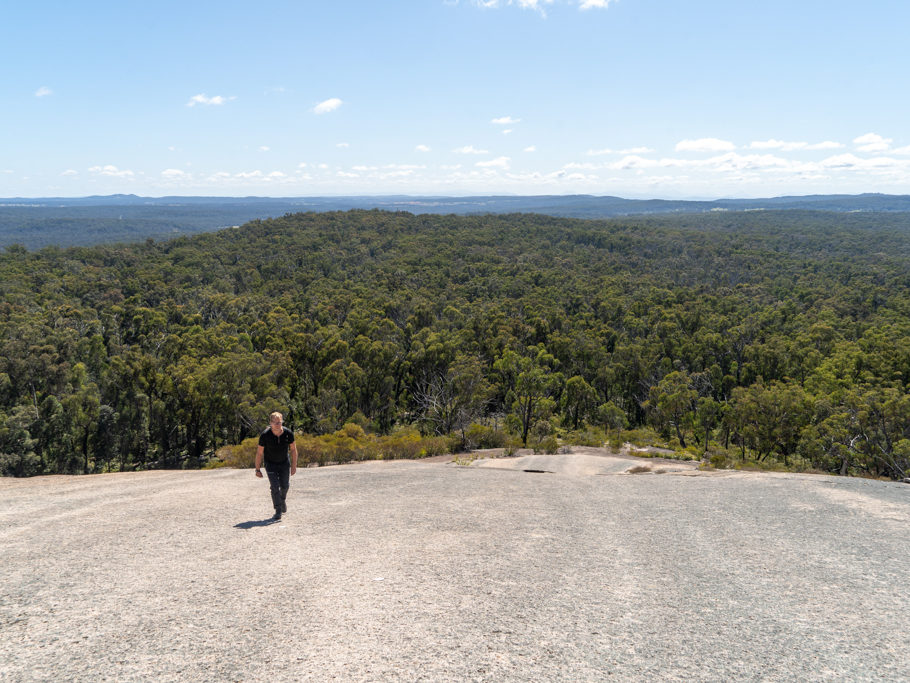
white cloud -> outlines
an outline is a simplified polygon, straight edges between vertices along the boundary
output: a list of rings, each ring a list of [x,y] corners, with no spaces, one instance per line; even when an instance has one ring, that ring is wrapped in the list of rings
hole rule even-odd
[[[361,176],[357,173],[351,173],[343,171],[337,171],[336,175],[341,178],[358,178]]]
[[[543,6],[553,4],[554,0],[474,0],[475,5],[485,8],[497,8],[503,5],[517,6],[523,9],[529,9],[538,11],[543,13]]]
[[[192,107],[199,105],[220,106],[229,101],[236,99],[236,97],[226,97],[218,95],[209,97],[203,93],[192,96],[185,106]]]
[[[844,146],[840,143],[830,141],[826,141],[812,144],[801,141],[785,141],[773,139],[765,141],[754,141],[749,145],[748,149],[777,149],[785,152],[801,150],[819,150],[836,149]]]
[[[49,88],[45,86],[41,86],[38,90],[35,91],[34,96],[40,98],[52,95],[53,91]]]
[[[244,172],[236,173],[234,177],[241,179],[257,179],[263,177],[263,173],[259,170],[255,170],[250,172]]]
[[[479,162],[475,164],[477,167],[488,168],[501,168],[505,169],[509,168],[510,158],[508,157],[502,156],[491,160]]]
[[[345,149],[350,147],[350,144],[346,142],[336,143],[336,147],[339,148]]]
[[[337,98],[330,98],[319,103],[314,107],[313,112],[316,114],[325,114],[337,110],[343,103],[341,99]]]
[[[514,131],[511,129],[506,129],[501,132],[505,135],[508,135],[512,133]]]
[[[692,140],[682,140],[675,147],[676,151],[695,152],[723,152],[735,150],[736,146],[731,142],[715,138],[703,138]]]
[[[415,147],[415,151],[424,152],[422,153],[430,152],[431,148],[429,146],[422,144],[420,144]]]
[[[187,174],[183,171],[178,169],[166,169],[160,173],[166,178],[174,179],[186,177]]]
[[[623,170],[645,168],[654,168],[663,164],[659,161],[644,158],[638,155],[628,155],[616,162],[609,164],[608,167],[615,170]]]
[[[523,149],[523,151],[531,153],[537,151],[536,146],[532,145],[527,147]]]
[[[906,146],[905,147],[897,148],[890,151],[894,154],[905,155],[910,155],[910,146]]]
[[[107,165],[103,166],[93,166],[88,169],[89,172],[100,175],[114,177],[131,177],[135,175],[133,171],[129,170],[121,170],[113,165]]]
[[[279,179],[287,177],[285,176],[287,175],[280,171],[274,171],[270,173],[268,177],[274,179]]]
[[[844,148],[844,144],[833,141],[824,141],[822,142],[808,145],[805,149],[812,150],[824,150]]]
[[[77,170],[72,169],[68,169],[60,174],[63,176],[77,176],[78,174]]]
[[[495,9],[504,6],[516,6],[522,9],[528,9],[536,11],[545,17],[544,6],[553,5],[556,0],[471,0],[472,4],[479,7],[487,9]],[[597,9],[604,9],[617,0],[563,0],[568,4],[576,4],[580,10]],[[443,0],[443,4],[454,5],[459,4],[459,0]]]
[[[774,139],[770,139],[766,141],[753,141],[749,146],[750,149],[779,149],[783,151],[790,151],[802,149],[808,146],[808,143],[804,142],[787,142]]]
[[[651,153],[656,150],[646,147],[642,146],[638,147],[616,150],[608,148],[597,150],[592,149],[587,151],[587,156],[598,156],[615,154],[622,155],[635,155]]]
[[[298,168],[302,169],[307,167],[307,163],[305,162],[301,162],[298,164]]]
[[[819,165],[823,170],[840,169],[854,171],[864,171],[877,173],[882,172],[910,170],[910,160],[901,160],[888,157],[861,158],[851,153],[839,154],[823,160]]]
[[[478,155],[487,154],[490,152],[487,150],[480,150],[473,147],[473,145],[468,145],[463,147],[454,149],[453,152],[459,154],[473,154]]]
[[[503,117],[491,119],[491,123],[499,125],[513,125],[521,121],[521,119],[514,119],[510,116],[505,116]]]
[[[858,147],[859,151],[872,152],[885,151],[889,149],[893,140],[889,138],[885,138],[875,133],[868,133],[852,140]]]
[[[259,149],[259,151],[266,152],[270,151],[271,148],[268,146],[261,146],[257,149]]]

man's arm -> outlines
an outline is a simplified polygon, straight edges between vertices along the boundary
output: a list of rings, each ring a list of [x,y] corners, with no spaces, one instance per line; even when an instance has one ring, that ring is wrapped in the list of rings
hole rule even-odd
[[[261,478],[263,476],[260,468],[261,468],[263,458],[264,450],[263,446],[259,445],[257,448],[255,460],[255,472],[256,476]]]
[[[290,445],[291,465],[290,474],[293,475],[296,473],[298,457],[298,454],[296,444],[292,442]]]

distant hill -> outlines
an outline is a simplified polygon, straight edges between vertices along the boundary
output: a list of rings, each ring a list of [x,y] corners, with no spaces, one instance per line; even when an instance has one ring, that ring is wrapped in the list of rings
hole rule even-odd
[[[792,196],[756,199],[723,199],[711,201],[641,200],[608,196],[572,195],[447,197],[391,195],[377,196],[274,198],[254,197],[164,197],[154,198],[120,194],[77,198],[20,198],[0,199],[0,247],[17,243],[31,249],[54,245],[67,246],[168,239],[176,236],[210,231],[247,222],[296,212],[371,209],[441,214],[532,213],[571,218],[602,218],[637,215],[692,214],[727,211],[796,209],[835,212],[910,212],[910,195],[885,195],[881,194]]]

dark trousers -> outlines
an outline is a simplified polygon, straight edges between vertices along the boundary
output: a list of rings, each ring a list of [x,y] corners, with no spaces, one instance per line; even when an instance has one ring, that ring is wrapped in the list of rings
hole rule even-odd
[[[290,465],[289,461],[275,463],[266,461],[265,466],[266,471],[269,481],[271,494],[273,505],[276,511],[280,511],[283,503],[286,498],[289,485],[290,469]]]

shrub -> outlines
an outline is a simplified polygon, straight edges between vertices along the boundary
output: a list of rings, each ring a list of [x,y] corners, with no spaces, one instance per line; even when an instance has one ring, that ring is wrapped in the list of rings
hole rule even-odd
[[[238,468],[252,468],[255,464],[255,457],[258,444],[258,437],[254,437],[243,440],[240,444],[223,446],[217,450],[215,455],[216,459],[210,461],[210,467],[215,468],[223,467]]]
[[[606,438],[603,430],[595,427],[589,427],[588,429],[569,432],[562,440],[569,445],[580,446],[600,447],[604,445]]]
[[[426,437],[421,440],[422,449],[418,457],[430,457],[454,452],[449,447],[449,439],[446,437]]]
[[[521,440],[517,437],[509,437],[504,447],[503,454],[505,456],[511,456],[515,455],[518,450],[522,445]]]
[[[41,467],[40,459],[33,452],[29,452],[23,455],[0,453],[0,476],[27,477],[32,476],[38,473]]]
[[[717,469],[723,469],[727,468],[728,464],[727,458],[725,454],[719,453],[715,453],[710,456],[710,465]]]
[[[482,424],[472,423],[465,432],[465,440],[464,447],[470,449],[479,448],[477,449],[500,448],[505,447],[508,440],[508,435],[502,431]]]
[[[534,453],[538,454],[542,453],[547,454],[555,454],[558,452],[559,446],[556,436],[550,435],[544,437],[533,446]]]

